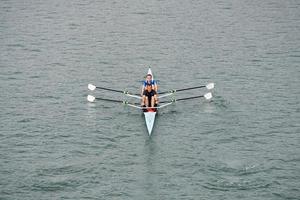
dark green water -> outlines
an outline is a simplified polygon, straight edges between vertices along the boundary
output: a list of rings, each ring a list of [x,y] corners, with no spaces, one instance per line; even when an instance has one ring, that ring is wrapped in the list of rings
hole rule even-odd
[[[32,1],[2,0],[0,4],[0,109],[0,199],[181,199],[300,199],[300,46],[300,4],[297,0],[234,1],[154,1],[58,1]],[[155,76],[160,82],[160,89],[165,90],[200,85],[215,81],[212,103],[202,99],[178,103],[160,111],[151,137],[149,139],[143,116],[139,111],[116,104],[105,102],[87,103],[86,94],[123,100],[122,96],[104,92],[88,92],[87,83],[123,90],[127,88],[134,93],[138,92],[141,80],[147,71],[149,65]],[[177,97],[205,94],[206,90],[200,89],[192,92],[183,93]]]

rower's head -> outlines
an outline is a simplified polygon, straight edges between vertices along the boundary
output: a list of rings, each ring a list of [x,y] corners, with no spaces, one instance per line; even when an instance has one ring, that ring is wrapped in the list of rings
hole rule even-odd
[[[152,79],[152,75],[151,74],[147,74],[146,79],[149,83]]]

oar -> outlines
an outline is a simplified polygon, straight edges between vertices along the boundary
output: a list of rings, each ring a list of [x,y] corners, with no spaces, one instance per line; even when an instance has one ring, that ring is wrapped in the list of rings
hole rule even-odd
[[[96,89],[104,90],[116,92],[120,93],[124,93],[124,91],[118,90],[113,89],[109,88],[102,87],[96,86],[92,84],[88,84],[88,89],[92,91],[94,91]]]
[[[87,99],[89,102],[94,102],[96,100],[100,100],[113,102],[120,103],[126,103],[124,101],[112,99],[100,98],[97,97],[97,98],[91,95],[89,95],[88,94]]]
[[[89,95],[88,94],[87,99],[89,102],[94,102],[96,100],[108,101],[110,102],[121,103],[125,105],[126,105],[140,109],[143,109],[144,107],[139,106],[132,104],[131,105],[128,101],[124,101],[112,99],[101,98],[95,97],[91,95]]]
[[[203,98],[203,96],[206,100],[210,100],[212,97],[212,93],[208,92],[210,93],[207,93],[204,95],[195,96],[183,98],[177,99],[174,101],[181,101],[193,99],[199,98]]]
[[[209,91],[210,90],[214,88],[214,83],[208,83],[210,84],[198,86],[186,88],[173,90],[161,92],[158,94],[173,93],[183,91],[197,89],[206,87]]]
[[[177,99],[173,99],[171,102],[181,101],[195,99],[199,98],[203,98],[203,96],[206,100],[210,100],[212,97],[212,93],[210,92],[208,93],[207,93],[204,95],[195,96],[182,98]],[[163,102],[159,102],[162,103],[166,103],[170,101],[161,101]]]
[[[96,89],[110,91],[120,93],[122,93],[130,97],[135,97],[133,98],[141,99],[141,96],[134,94],[132,94],[127,91],[116,90],[114,89],[102,87],[96,86],[92,84],[88,84],[88,89],[92,91],[94,91]]]

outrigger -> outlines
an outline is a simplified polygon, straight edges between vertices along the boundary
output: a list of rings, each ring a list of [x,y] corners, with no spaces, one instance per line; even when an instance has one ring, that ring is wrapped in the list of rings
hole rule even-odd
[[[208,100],[212,99],[212,94],[213,93],[209,92],[203,95],[194,96],[176,99],[173,95],[177,92],[190,90],[202,88],[206,88],[211,91],[214,87],[214,83],[209,83],[209,84],[175,90],[175,89],[167,91],[159,92],[158,93],[158,98],[161,99],[168,96],[173,96],[172,100],[166,101],[161,101],[159,106],[153,107],[143,107],[140,105],[134,104],[127,101],[118,100],[114,99],[100,98],[89,95],[88,94],[87,99],[89,102],[93,102],[96,100],[108,101],[110,102],[121,103],[128,106],[138,109],[139,109],[143,112],[149,136],[151,136],[152,131],[154,124],[156,115],[158,110],[162,108],[172,104],[176,102],[200,98],[204,98]],[[112,89],[110,88],[96,86],[92,84],[88,84],[88,89],[92,91],[96,89],[109,91],[119,93],[121,93],[128,97],[135,98],[141,100],[142,98],[141,96],[137,94],[133,94],[126,90],[125,91]],[[149,68],[147,74],[151,74],[153,80],[153,75],[151,69]]]

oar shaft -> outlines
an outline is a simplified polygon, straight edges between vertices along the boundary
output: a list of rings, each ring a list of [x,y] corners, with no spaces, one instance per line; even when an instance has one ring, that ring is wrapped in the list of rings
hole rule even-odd
[[[176,99],[176,101],[181,101],[193,99],[199,98],[203,98],[205,96],[203,95],[198,95],[200,96],[196,96],[188,97],[184,98]]]
[[[142,99],[142,97],[137,95],[126,93],[125,94],[126,96],[135,98],[140,99]]]
[[[165,97],[173,95],[175,93],[166,93],[168,94],[159,95],[158,98],[160,98],[160,99]]]
[[[174,103],[173,100],[172,102],[168,102],[164,104],[154,107],[145,107],[139,106],[126,102],[124,104],[131,107],[137,108],[142,110],[143,109],[159,109],[165,107]]]
[[[205,87],[207,86],[202,86],[204,85],[200,86],[192,87],[181,89],[176,90],[176,92],[189,90],[201,88]]]
[[[110,99],[102,98],[97,97],[97,98],[94,99],[98,100],[107,101],[111,102],[122,103],[124,102],[120,100]]]
[[[200,86],[198,86],[186,88],[173,90],[161,92],[158,94],[172,93],[183,91],[197,89],[202,88],[207,86],[202,85]]]
[[[202,98],[205,96],[203,95],[198,95],[200,96],[196,96],[188,97],[184,98],[174,99],[170,101],[162,101],[159,103],[172,103],[178,101],[190,100],[191,99]]]
[[[124,93],[124,91],[112,89],[111,88],[107,88],[96,86],[97,89],[105,90],[110,91],[121,93]]]
[[[110,91],[120,93],[122,93],[130,97],[138,98],[142,98],[138,95],[140,94],[132,94],[127,91],[118,90],[109,88],[102,87],[96,86],[96,89]]]

